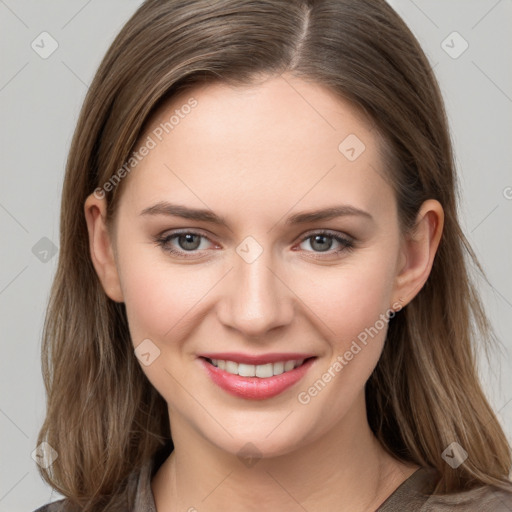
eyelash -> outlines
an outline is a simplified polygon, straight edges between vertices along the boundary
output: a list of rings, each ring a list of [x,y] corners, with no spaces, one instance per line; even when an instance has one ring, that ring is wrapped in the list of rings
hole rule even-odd
[[[341,245],[339,249],[324,251],[326,252],[316,251],[305,251],[320,255],[314,257],[323,259],[322,254],[333,255],[338,255],[344,252],[351,252],[355,247],[355,242],[338,234],[325,230],[321,230],[315,232],[309,233],[299,241],[299,245],[305,241],[313,238],[316,236],[322,236],[331,238]],[[210,241],[209,238],[202,234],[191,230],[184,230],[182,231],[176,231],[170,234],[161,235],[154,238],[155,243],[165,251],[172,255],[184,258],[196,258],[197,260],[196,253],[197,249],[193,251],[183,251],[167,246],[171,240],[180,236],[189,234],[198,236],[206,239]]]

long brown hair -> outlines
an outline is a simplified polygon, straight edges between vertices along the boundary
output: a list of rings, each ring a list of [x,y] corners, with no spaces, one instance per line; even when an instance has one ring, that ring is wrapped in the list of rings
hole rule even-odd
[[[385,0],[147,0],[118,34],[103,60],[88,91],[70,149],[62,196],[60,254],[44,327],[42,351],[43,374],[48,398],[46,417],[37,442],[47,441],[60,454],[49,469],[39,469],[45,481],[84,510],[108,510],[125,494],[130,474],[149,460],[170,438],[167,404],[149,382],[134,355],[124,305],[110,300],[103,290],[92,265],[83,208],[86,197],[113,177],[124,165],[156,108],[179,92],[218,80],[235,85],[251,84],[260,76],[278,76],[285,72],[325,86],[366,113],[384,143],[388,177],[395,191],[402,230],[411,229],[422,202],[432,197],[442,204],[445,214],[444,233],[427,282],[415,298],[391,322],[382,356],[365,389],[370,427],[384,447],[398,459],[436,468],[441,476],[435,492],[452,492],[485,484],[507,488],[511,461],[510,449],[503,432],[480,387],[475,366],[475,347],[494,339],[470,274],[470,265],[483,272],[460,227],[456,212],[457,183],[447,120],[440,91],[432,69],[415,37]],[[442,451],[455,440],[470,454],[456,470],[443,461]],[[115,214],[123,182],[106,192],[109,219]]]

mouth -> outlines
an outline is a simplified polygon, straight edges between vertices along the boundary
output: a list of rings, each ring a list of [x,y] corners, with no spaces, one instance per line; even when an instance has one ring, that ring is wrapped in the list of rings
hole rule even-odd
[[[283,392],[302,379],[317,358],[313,356],[297,359],[284,358],[273,362],[268,362],[261,364],[253,364],[237,362],[229,359],[220,359],[201,356],[199,360],[211,380],[222,389],[232,395],[247,399],[260,400],[271,398]]]

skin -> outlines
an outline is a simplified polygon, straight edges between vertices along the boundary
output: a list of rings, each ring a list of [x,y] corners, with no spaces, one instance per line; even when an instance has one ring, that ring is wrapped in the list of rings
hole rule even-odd
[[[109,233],[105,223],[106,200],[90,195],[84,206],[90,240],[91,257],[105,292],[115,301],[125,303],[134,347],[149,338],[161,352],[149,366],[140,365],[149,379],[166,401],[175,449],[151,481],[158,511],[256,511],[364,511],[376,509],[418,467],[401,463],[385,452],[370,430],[366,417],[364,386],[380,356],[386,335],[387,323],[308,404],[299,403],[298,392],[305,391],[348,350],[353,340],[395,304],[407,305],[427,281],[442,232],[444,211],[436,200],[427,200],[420,209],[414,234],[402,234],[399,229],[396,201],[390,184],[382,178],[384,170],[377,137],[366,119],[352,106],[321,86],[286,75],[270,78],[253,86],[235,88],[222,84],[206,85],[175,97],[157,113],[142,140],[192,96],[199,104],[137,165],[124,182],[114,229]],[[201,368],[197,354],[209,351],[232,351],[254,354],[297,351],[317,354],[314,365],[300,382],[273,398],[261,401],[233,397],[215,385]],[[165,200],[189,207],[209,209],[225,218],[229,227],[164,215],[140,215],[143,209]],[[171,255],[153,239],[182,227],[205,235],[191,259]],[[356,214],[291,227],[285,222],[289,215],[344,204],[370,212],[372,221]],[[356,241],[353,250],[334,253],[342,245],[327,237],[325,253],[310,236],[325,228]],[[349,134],[355,134],[367,147],[355,161],[349,161],[337,148]],[[255,239],[264,252],[249,264],[235,250],[248,235]],[[250,441],[263,457],[248,468],[236,453]],[[177,237],[167,245],[184,252],[190,247]]]

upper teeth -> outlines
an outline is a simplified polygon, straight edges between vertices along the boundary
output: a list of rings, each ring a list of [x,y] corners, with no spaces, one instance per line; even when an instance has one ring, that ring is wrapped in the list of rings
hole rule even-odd
[[[304,359],[270,363],[259,365],[255,365],[239,363],[227,360],[211,359],[213,365],[229,373],[246,377],[255,377],[266,378],[281,374],[291,370],[303,364]]]

